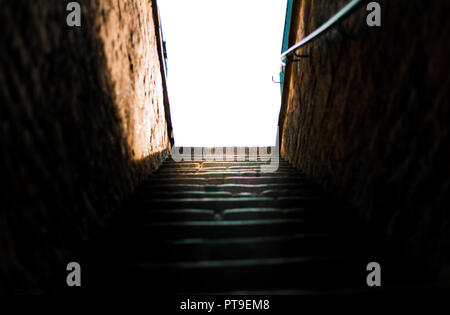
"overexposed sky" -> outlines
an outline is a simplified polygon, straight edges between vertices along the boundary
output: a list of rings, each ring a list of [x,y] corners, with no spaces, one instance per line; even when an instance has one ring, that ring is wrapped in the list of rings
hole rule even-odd
[[[280,93],[280,85],[272,82],[272,74],[277,82],[280,63],[280,55],[286,7],[286,0],[159,0],[158,2],[168,57],[168,88],[172,120],[176,146],[266,146],[275,144],[276,131],[281,100]]]

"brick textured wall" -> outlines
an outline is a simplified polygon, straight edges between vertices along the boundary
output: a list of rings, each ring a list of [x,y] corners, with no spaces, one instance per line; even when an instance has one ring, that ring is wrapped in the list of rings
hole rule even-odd
[[[141,178],[160,163],[161,159],[170,146],[165,115],[163,81],[153,15],[152,1],[126,0],[104,0],[78,1],[82,7],[82,28],[71,28],[66,25],[66,6],[69,1],[54,0],[38,1],[1,1],[0,21],[1,37],[0,56],[1,67],[0,76],[0,134],[1,156],[0,163],[2,188],[0,218],[0,293],[47,291],[53,284],[56,273],[65,270],[71,241],[89,238],[94,232],[121,204]]]
[[[411,254],[422,254],[427,258],[432,274],[450,278],[450,204],[449,200],[450,120],[450,75],[450,41],[450,1],[399,0],[395,1],[380,1],[382,8],[382,27],[372,29],[366,25],[366,9],[362,8],[338,28],[297,53],[310,54],[310,58],[288,65],[281,118],[283,131],[281,152],[290,162],[304,170],[327,188],[360,208],[360,215],[399,242],[399,249]],[[317,28],[348,1],[311,0],[307,1],[296,1],[290,41],[291,45]]]

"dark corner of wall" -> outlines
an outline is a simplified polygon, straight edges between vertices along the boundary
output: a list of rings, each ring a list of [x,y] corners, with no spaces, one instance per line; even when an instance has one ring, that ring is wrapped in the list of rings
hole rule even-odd
[[[2,3],[0,15],[1,40],[0,53],[0,94],[2,104],[0,108],[1,170],[2,196],[0,214],[0,293],[27,293],[46,292],[51,285],[55,270],[64,270],[72,243],[91,237],[97,226],[101,226],[110,215],[118,210],[140,180],[159,165],[171,148],[171,126],[165,74],[163,67],[160,30],[155,1],[136,1],[80,0],[81,25],[69,26],[67,5],[70,1],[51,0],[34,2],[19,0]]]
[[[371,27],[365,22],[369,12],[365,4],[328,33],[296,52],[310,57],[287,64],[283,92],[283,101],[280,120],[282,156],[314,178],[320,184],[357,208],[359,218],[373,225],[376,230],[392,239],[398,249],[407,255],[423,255],[432,277],[450,280],[450,189],[449,185],[450,133],[449,109],[450,89],[450,43],[450,22],[448,15],[450,4],[444,1],[402,1],[375,1],[381,5],[381,26]],[[295,2],[291,22],[289,46],[308,35],[350,1],[336,1],[314,0]]]

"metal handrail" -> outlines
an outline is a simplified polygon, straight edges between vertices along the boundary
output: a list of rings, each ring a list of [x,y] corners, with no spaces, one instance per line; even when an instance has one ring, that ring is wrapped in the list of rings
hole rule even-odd
[[[340,10],[326,22],[314,31],[297,43],[292,46],[282,53],[280,57],[283,63],[287,58],[287,57],[301,47],[307,44],[312,41],[319,36],[322,35],[331,29],[334,25],[345,17],[355,9],[359,5],[367,0],[352,0]]]

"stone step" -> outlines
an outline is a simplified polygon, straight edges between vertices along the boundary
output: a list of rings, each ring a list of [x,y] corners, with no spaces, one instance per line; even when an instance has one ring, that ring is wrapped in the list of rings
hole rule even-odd
[[[147,199],[136,201],[135,206],[144,211],[171,209],[193,208],[200,209],[211,209],[217,211],[229,209],[246,207],[251,208],[265,208],[263,207],[273,208],[312,207],[320,209],[328,207],[329,205],[326,200],[314,197],[280,197],[276,198],[266,197],[231,197],[229,198],[182,198],[160,199]]]
[[[225,198],[234,196],[232,192],[222,191],[209,191],[181,190],[176,191],[141,191],[137,192],[139,196],[146,199],[155,198],[167,199],[180,198]]]
[[[174,209],[170,210],[158,210],[146,211],[138,214],[140,219],[146,222],[168,222],[191,221],[213,221],[217,220],[217,212],[213,210],[207,209]]]
[[[311,230],[320,231],[320,229],[311,225],[305,225],[304,220],[292,219],[271,219],[267,220],[242,220],[220,221],[193,221],[145,223],[138,227],[132,232],[136,239],[161,240],[196,238],[210,239],[215,238],[240,237],[268,236],[293,234],[301,232],[311,232]]]
[[[291,258],[269,258],[211,261],[184,262],[174,263],[146,263],[134,264],[129,267],[125,282],[129,284],[124,286],[130,289],[140,291],[147,289],[151,291],[159,288],[170,293],[197,292],[218,292],[234,290],[274,289],[278,288],[293,289],[322,289],[366,287],[365,279],[367,275],[365,262],[337,257],[293,257]]]
[[[322,256],[339,255],[354,256],[356,249],[360,258],[363,255],[368,255],[368,249],[360,244],[354,244],[358,241],[348,237],[346,238],[336,236],[332,234],[295,234],[289,235],[231,238],[222,238],[208,239],[198,238],[175,240],[133,242],[125,244],[122,252],[125,253],[130,261],[151,262],[165,262],[211,260],[240,259],[281,257],[310,256]],[[373,255],[377,249],[371,249],[369,254]],[[117,250],[118,243],[114,246]]]
[[[200,170],[204,169],[227,170],[239,170],[243,169],[256,170],[260,170],[262,166],[266,165],[270,165],[270,163],[264,163],[234,162],[180,162],[176,163],[168,163],[170,164],[163,163],[157,172],[168,170],[166,171],[187,170]],[[303,173],[302,171],[294,169],[289,165],[285,163],[280,163],[277,170],[291,170],[292,172]]]
[[[167,176],[174,179],[183,178],[203,178],[207,179],[216,178],[231,178],[236,177],[255,178],[259,179],[263,178],[269,180],[273,178],[298,178],[302,180],[309,180],[309,178],[303,175],[288,172],[282,173],[263,173],[252,171],[197,171],[193,172],[178,172],[162,173],[163,176]],[[150,181],[154,179],[160,179],[159,174],[155,174],[154,176],[149,176],[146,180]]]
[[[366,290],[367,286],[366,282],[368,258],[338,255],[332,256],[303,256],[235,259],[168,262],[164,261],[155,263],[143,262],[125,264],[115,261],[97,270],[89,269],[85,271],[86,287],[92,286],[92,290],[101,290],[103,294],[116,293],[148,293],[159,294],[163,292],[167,294],[209,294],[233,292],[258,291],[304,291],[317,293],[330,291],[339,292]],[[413,285],[415,280],[411,276],[416,268],[421,268],[420,264],[414,263],[414,259],[407,257],[393,259],[379,256],[378,260],[383,267],[383,287],[395,287]],[[113,273],[120,269],[121,273]]]
[[[178,162],[166,160],[161,166],[161,168],[172,167],[176,168],[179,167],[189,167],[193,168],[208,167],[252,167],[264,165],[270,165],[270,162],[258,161],[250,161],[252,162],[246,161],[182,161]],[[283,167],[290,168],[295,171],[288,163],[280,160],[278,164],[279,167]]]
[[[212,170],[208,169],[192,170],[189,169],[185,170],[179,170],[163,171],[156,173],[146,179],[156,178],[160,176],[181,177],[185,176],[190,177],[194,176],[210,178],[211,177],[239,176],[254,177],[263,177],[267,178],[278,177],[290,177],[307,178],[306,175],[299,173],[295,173],[287,171],[283,171],[274,173],[264,173],[259,170]]]
[[[155,191],[148,190],[146,191],[137,191],[138,196],[148,199],[151,198],[171,198],[169,199],[178,198],[215,198],[238,197],[269,197],[273,198],[286,197],[304,197],[319,198],[324,194],[318,191],[309,190],[311,191],[303,190],[265,190],[261,192],[244,192],[214,191],[199,191],[193,190]]]
[[[311,183],[310,179],[306,177],[272,176],[271,177],[255,176],[233,176],[227,177],[227,176],[215,178],[213,177],[209,178],[205,176],[200,177],[196,176],[191,177],[151,177],[143,181],[143,185],[150,184],[189,184],[208,185],[231,184],[266,184],[283,183],[287,184],[306,183]]]
[[[223,220],[248,220],[269,219],[273,219],[282,218],[287,219],[291,218],[302,219],[310,219],[315,216],[322,216],[323,212],[319,211],[315,211],[310,208],[244,208],[238,208],[234,209],[227,209],[221,212],[220,215]]]
[[[260,193],[267,190],[279,189],[284,190],[290,188],[294,190],[311,191],[317,191],[318,189],[316,185],[309,183],[297,183],[293,184],[289,183],[279,183],[257,184],[210,184],[206,185],[200,184],[191,184],[169,183],[162,184],[149,182],[141,184],[136,191],[144,193],[178,191],[208,191],[225,192],[238,193],[243,192]]]
[[[277,219],[298,219],[307,220],[307,222],[315,222],[319,221],[326,222],[338,222],[341,217],[340,212],[319,210],[310,208],[237,208],[219,211],[211,209],[173,209],[159,210],[141,211],[134,216],[138,220],[146,222],[164,222],[187,221],[211,221],[224,220],[228,221],[233,220],[254,220]]]
[[[137,189],[117,225],[106,238],[93,245],[87,257],[90,262],[85,270],[88,290],[117,293],[118,292],[194,294],[200,293],[253,292],[328,292],[362,291],[366,289],[367,263],[371,261],[381,262],[383,270],[383,286],[408,283],[418,260],[398,259],[398,253],[392,252],[387,243],[366,231],[352,220],[353,210],[347,208],[326,193],[302,172],[292,169],[287,162],[280,160],[278,170],[273,173],[261,173],[261,167],[270,163],[259,161],[214,161],[202,158],[195,161],[175,162],[169,158],[165,160],[160,169],[149,176]],[[249,160],[249,154],[233,157]]]

